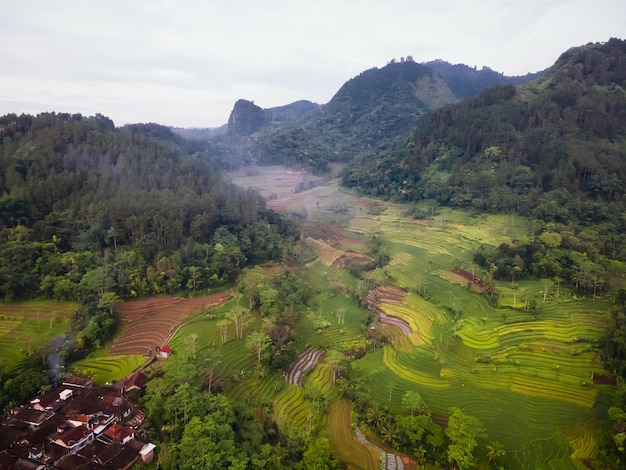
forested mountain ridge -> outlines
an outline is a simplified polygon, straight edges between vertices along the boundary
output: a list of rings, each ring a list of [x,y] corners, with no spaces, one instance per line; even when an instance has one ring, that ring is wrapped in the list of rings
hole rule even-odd
[[[248,101],[239,100],[235,105],[229,119],[229,136],[220,136],[211,140],[211,145],[227,165],[251,163],[272,164],[280,163],[308,168],[320,173],[327,172],[329,162],[348,162],[361,153],[367,155],[392,147],[398,139],[404,140],[416,126],[423,115],[444,105],[457,102],[463,97],[499,83],[514,81],[528,81],[534,76],[506,77],[501,74],[478,72],[472,74],[464,69],[461,78],[456,68],[452,70],[443,69],[443,75],[427,65],[415,63],[410,56],[399,61],[391,60],[385,67],[369,69],[348,80],[326,104],[319,106],[309,102],[297,102],[287,106],[290,118],[280,119],[282,107],[264,110]],[[462,86],[471,76],[473,80],[469,88]],[[454,93],[453,86],[462,94]]]
[[[510,85],[492,88],[478,96],[436,111],[425,117],[406,144],[394,152],[380,153],[377,158],[355,166],[344,176],[344,184],[368,193],[408,201],[430,198],[453,206],[492,211],[511,210],[553,221],[566,222],[575,212],[598,221],[604,212],[599,203],[621,203],[626,182],[625,142],[626,136],[625,41],[613,39],[604,44],[593,44],[569,50],[538,80],[520,87]],[[382,166],[385,161],[386,174],[377,173],[376,169]]]
[[[518,76],[506,76],[485,66],[480,69],[463,64],[452,64],[443,60],[433,60],[435,61],[423,62],[422,64],[432,69],[444,78],[449,87],[455,94],[461,100],[478,94],[494,86],[511,84],[514,85],[521,85],[540,77],[546,71],[541,71]]]

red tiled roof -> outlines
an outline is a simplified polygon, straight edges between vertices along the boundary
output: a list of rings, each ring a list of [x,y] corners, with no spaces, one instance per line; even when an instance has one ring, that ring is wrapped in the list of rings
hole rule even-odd
[[[107,429],[104,433],[107,436],[113,439],[121,442],[127,437],[132,435],[134,432],[133,430],[125,426],[123,426],[117,423],[115,423]]]
[[[124,385],[128,391],[128,389],[137,388],[142,389],[145,385],[147,381],[146,375],[141,372],[135,372],[124,380]]]

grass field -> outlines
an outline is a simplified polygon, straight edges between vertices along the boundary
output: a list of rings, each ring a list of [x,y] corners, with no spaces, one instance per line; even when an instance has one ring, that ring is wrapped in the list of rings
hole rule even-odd
[[[0,357],[3,363],[4,372],[11,373],[17,370],[27,355],[34,354],[45,355],[51,339],[64,334],[70,329],[71,319],[77,307],[75,303],[50,301],[33,301],[31,302],[0,302]]]

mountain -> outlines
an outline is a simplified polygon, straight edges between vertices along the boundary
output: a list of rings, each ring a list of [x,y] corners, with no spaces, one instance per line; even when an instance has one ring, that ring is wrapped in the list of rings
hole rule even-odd
[[[307,100],[300,100],[290,104],[276,107],[268,108],[268,110],[271,115],[273,125],[278,124],[294,122],[302,119],[310,115],[319,109],[320,105]]]
[[[396,153],[388,152],[377,159],[356,164],[345,174],[344,183],[367,193],[403,200],[435,199],[443,204],[489,211],[514,210],[546,220],[561,222],[576,220],[586,223],[608,220],[613,215],[606,213],[610,204],[622,204],[626,183],[626,41],[612,39],[605,43],[590,44],[567,51],[537,80],[522,86],[497,86],[455,105],[442,108],[425,117],[404,147]]]
[[[415,127],[421,116],[431,110],[436,109],[446,104],[454,103],[459,100],[442,78],[427,67],[410,61],[393,62],[382,68],[373,68],[362,73],[346,82],[323,109],[321,116],[326,124],[331,124],[344,138],[348,138],[358,147],[365,148],[381,141],[409,131]]]
[[[487,87],[502,83],[516,83],[529,81],[534,76],[508,77],[488,69],[476,71],[466,66],[447,66],[441,61],[419,65],[409,57],[400,61],[392,60],[385,67],[369,69],[350,79],[341,87],[328,103],[322,106],[304,101],[282,107],[263,109],[246,100],[237,101],[229,118],[228,137],[217,138],[213,144],[225,165],[242,164],[253,161],[263,164],[283,164],[306,167],[321,173],[328,171],[329,162],[348,162],[359,155],[373,155],[405,140],[424,115],[445,105],[455,103],[471,94],[476,94]],[[463,80],[470,84],[463,88]]]
[[[227,133],[233,135],[246,135],[251,134],[260,130],[271,123],[271,114],[267,111],[254,104],[254,102],[240,99],[235,104],[228,121]]]
[[[545,71],[530,73],[520,76],[506,76],[485,66],[480,69],[463,64],[454,64],[441,60],[425,62],[422,64],[427,66],[442,76],[446,83],[459,99],[463,99],[480,94],[482,92],[494,86],[511,84],[516,85],[522,85],[540,77]]]
[[[188,140],[202,141],[206,141],[221,135],[225,134],[227,131],[227,123],[221,126],[216,128],[192,128],[170,127],[171,130],[176,134]]]

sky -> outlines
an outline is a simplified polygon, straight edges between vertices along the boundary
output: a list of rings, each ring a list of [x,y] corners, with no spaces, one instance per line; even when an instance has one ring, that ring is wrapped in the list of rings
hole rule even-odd
[[[345,82],[365,70],[386,65],[390,59],[411,56],[417,63],[437,59],[479,67],[486,66],[510,76],[547,69],[567,49],[593,42],[604,42],[612,37],[626,39],[626,2],[622,0],[189,0],[109,0],[103,3],[81,0],[30,0],[3,2],[0,18],[0,115],[13,112],[35,114],[46,111],[107,115],[119,126],[129,123],[150,122],[179,127],[216,127],[226,123],[235,101],[243,97],[266,109],[303,99],[326,104]]]

